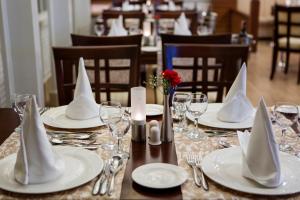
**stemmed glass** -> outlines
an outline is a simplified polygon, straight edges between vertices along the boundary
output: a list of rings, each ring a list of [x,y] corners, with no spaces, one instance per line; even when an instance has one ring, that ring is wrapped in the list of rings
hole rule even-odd
[[[104,25],[102,24],[96,23],[94,26],[94,32],[95,32],[97,36],[99,36],[103,35],[104,31]]]
[[[20,121],[20,125],[14,130],[18,131],[16,132],[21,131],[22,120],[23,121],[24,112],[26,105],[27,101],[31,98],[32,95],[28,94],[14,94],[12,97],[12,107],[14,110],[18,115]]]
[[[173,96],[172,102],[172,106],[173,106],[175,113],[174,111],[175,116],[179,121],[178,126],[174,127],[174,132],[180,133],[182,132],[184,128],[184,124],[185,114],[187,110],[187,106],[191,99],[191,94],[189,93],[179,92],[175,92]]]
[[[116,116],[115,115],[114,120],[116,127],[115,131],[112,132],[114,137],[117,139],[117,147],[116,154],[120,156],[124,159],[130,158],[129,157],[129,153],[124,151],[122,148],[122,139],[125,134],[127,134],[130,128],[131,124],[131,119],[129,115],[125,113],[124,113],[120,116]]]
[[[206,134],[198,129],[198,120],[201,115],[206,112],[208,104],[208,100],[206,95],[202,93],[192,93],[190,102],[187,107],[187,110],[189,114],[191,114],[194,119],[194,125],[196,126],[187,133],[187,137],[191,139],[197,141],[206,138]]]
[[[116,116],[120,117],[122,114],[121,108],[121,104],[118,102],[107,101],[102,103],[101,102],[99,116],[101,121],[105,124],[111,133],[113,135],[116,128],[115,121],[115,116]],[[101,147],[106,150],[113,150],[115,146],[113,142],[109,142],[111,143],[102,144]]]
[[[291,151],[292,149],[292,147],[288,144],[286,142],[286,133],[287,129],[293,125],[298,119],[298,115],[299,113],[297,105],[283,102],[279,102],[275,104],[274,111],[276,122],[280,127],[281,129],[281,140],[279,144],[279,149],[282,151]]]

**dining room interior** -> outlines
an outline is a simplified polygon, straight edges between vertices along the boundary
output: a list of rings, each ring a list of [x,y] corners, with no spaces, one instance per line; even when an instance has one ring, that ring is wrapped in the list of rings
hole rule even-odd
[[[0,0],[0,199],[181,199],[199,199],[267,198],[298,199],[300,194],[300,0],[44,0]]]

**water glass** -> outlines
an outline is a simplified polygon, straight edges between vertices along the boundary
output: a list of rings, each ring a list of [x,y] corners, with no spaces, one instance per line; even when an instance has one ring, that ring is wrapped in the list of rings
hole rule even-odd
[[[26,105],[27,101],[31,98],[32,95],[28,94],[14,94],[12,97],[12,107],[14,110],[18,115],[20,121],[20,125],[14,130],[18,131],[16,132],[21,131],[22,120],[23,121],[24,112]]]
[[[175,133],[179,133],[183,132],[184,128],[185,115],[187,110],[188,103],[190,102],[191,98],[191,94],[189,93],[179,92],[175,92],[173,96],[172,103],[172,104],[174,111],[175,118],[179,120],[178,126],[174,127],[174,131]]]
[[[116,128],[116,122],[120,117],[122,115],[121,104],[118,102],[106,101],[108,102],[105,102],[101,103],[100,108],[99,116],[102,123],[106,124],[106,125],[110,132],[113,137],[114,132]],[[113,150],[115,147],[114,143],[111,141],[108,143],[102,144],[101,147],[106,150]]]
[[[187,109],[188,113],[193,117],[194,121],[194,128],[190,130],[187,134],[187,137],[191,139],[197,141],[206,138],[206,133],[205,135],[204,131],[198,129],[198,120],[202,114],[206,112],[208,104],[208,100],[206,95],[202,93],[192,93],[190,103],[188,104]]]
[[[116,125],[115,131],[112,132],[114,137],[117,139],[117,147],[116,154],[120,156],[124,159],[130,158],[129,157],[129,153],[124,151],[122,147],[122,140],[124,135],[127,134],[130,128],[131,124],[131,119],[129,114],[123,113],[122,116],[118,117],[116,116],[114,121],[115,127]]]
[[[287,129],[291,127],[298,119],[299,112],[298,107],[297,105],[289,103],[283,102],[279,102],[275,104],[274,111],[276,123],[277,124],[280,126],[281,130],[281,140],[279,144],[279,148],[282,152],[283,151],[287,152],[292,150],[292,148],[286,141],[286,133]]]

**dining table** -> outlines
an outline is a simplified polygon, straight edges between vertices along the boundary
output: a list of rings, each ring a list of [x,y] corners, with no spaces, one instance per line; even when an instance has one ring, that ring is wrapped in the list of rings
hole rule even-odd
[[[155,146],[149,145],[148,141],[144,142],[137,142],[131,141],[130,131],[124,138],[123,144],[125,150],[130,152],[130,158],[125,161],[125,165],[116,178],[116,190],[112,196],[93,196],[91,192],[96,178],[87,183],[72,189],[63,191],[45,194],[23,194],[10,192],[0,189],[0,199],[93,199],[259,199],[271,198],[282,199],[300,199],[299,193],[289,195],[279,196],[269,196],[248,194],[230,189],[216,183],[208,178],[209,190],[206,191],[196,186],[193,180],[192,169],[186,162],[186,157],[188,152],[200,153],[206,155],[213,151],[219,149],[218,141],[220,137],[209,137],[203,140],[197,141],[192,141],[183,134],[178,133],[174,134],[174,138],[173,142],[165,143]],[[187,180],[180,186],[167,189],[152,189],[144,187],[134,182],[131,175],[133,171],[138,167],[150,163],[167,163],[180,166],[187,172],[188,176]],[[13,109],[9,108],[0,108],[0,160],[13,153],[17,152],[19,145],[19,134],[14,132],[19,123],[19,119]],[[97,141],[101,143],[109,141],[111,137],[107,129],[103,126],[92,130],[97,133]],[[294,133],[299,133],[299,123],[295,123],[287,134],[287,141],[300,147],[300,144],[296,144],[298,135]],[[226,138],[227,142],[233,145],[238,145],[238,139],[236,133],[231,136]],[[109,158],[109,153],[100,148],[95,151],[103,160]],[[155,117],[147,117],[148,122],[153,119],[158,120],[162,120],[160,115]],[[198,126],[203,130],[208,130],[212,128],[200,125]],[[275,133],[280,133],[279,127],[274,126]],[[51,127],[45,127],[51,130]]]

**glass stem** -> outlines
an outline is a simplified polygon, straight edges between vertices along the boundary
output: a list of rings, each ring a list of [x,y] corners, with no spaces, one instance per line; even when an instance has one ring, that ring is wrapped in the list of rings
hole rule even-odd
[[[198,129],[198,118],[195,118],[194,121],[195,129],[194,127],[195,133]]]
[[[121,149],[122,143],[121,138],[118,138],[117,141],[117,153],[122,153],[122,147]]]
[[[282,130],[282,137],[281,142],[284,146],[286,143],[286,130],[284,127]]]

